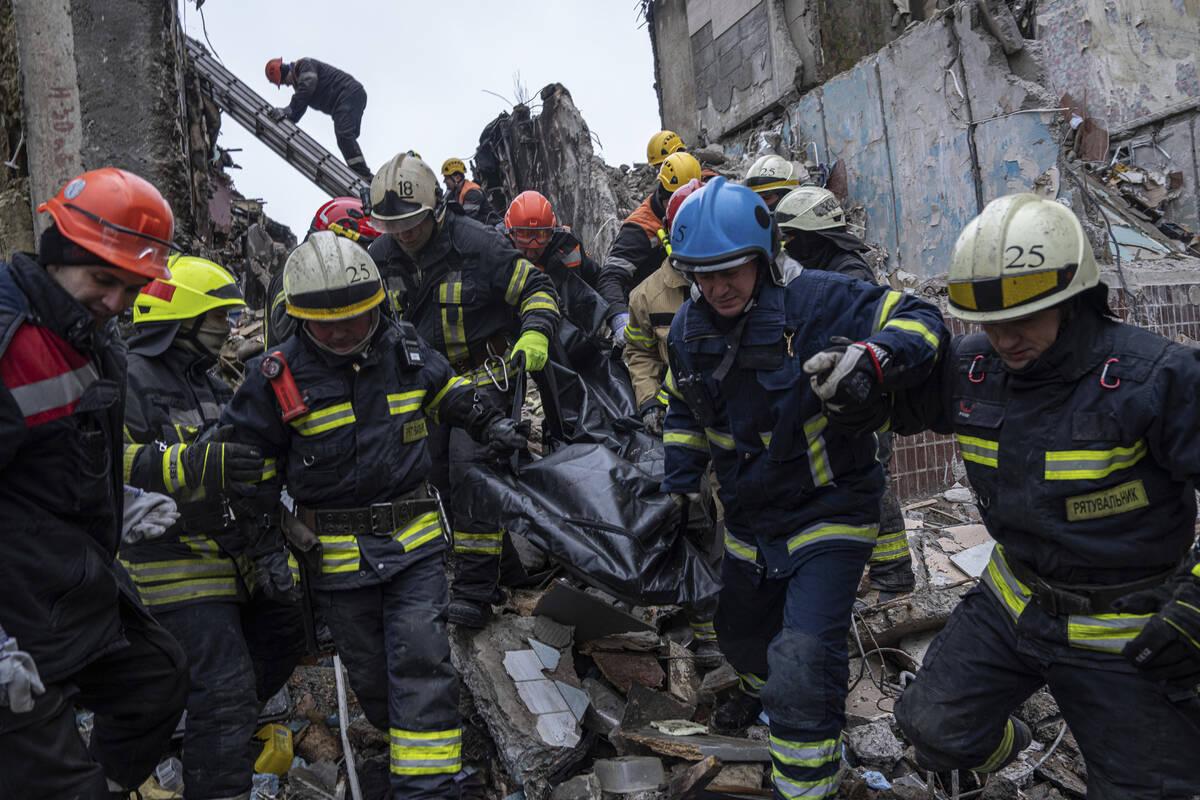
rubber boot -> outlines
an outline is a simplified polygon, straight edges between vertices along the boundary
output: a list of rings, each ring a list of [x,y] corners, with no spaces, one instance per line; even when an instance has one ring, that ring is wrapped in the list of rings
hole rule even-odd
[[[716,733],[730,734],[740,732],[753,723],[762,712],[762,704],[760,699],[740,691],[717,706],[711,720],[711,726]]]

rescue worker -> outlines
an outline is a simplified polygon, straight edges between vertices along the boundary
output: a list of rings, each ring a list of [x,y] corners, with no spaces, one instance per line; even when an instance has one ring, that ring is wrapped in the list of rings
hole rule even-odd
[[[858,581],[875,542],[883,480],[872,435],[850,435],[833,426],[801,365],[815,355],[841,361],[822,370],[821,388],[835,405],[920,383],[932,369],[946,333],[937,309],[914,297],[826,272],[802,270],[791,260],[775,261],[777,241],[769,211],[753,191],[718,176],[685,200],[674,219],[671,236],[672,262],[698,289],[674,317],[668,338],[670,403],[664,429],[666,468],[662,488],[684,506],[712,460],[725,513],[726,545],[716,625],[721,648],[739,674],[742,691],[716,709],[712,724],[723,731],[743,727],[765,709],[770,721],[774,787],[777,798],[831,798],[837,791],[848,667],[847,633]],[[853,337],[854,343],[827,351],[833,335]]]
[[[254,446],[213,440],[221,411],[233,393],[213,372],[219,351],[230,331],[228,316],[245,308],[234,278],[216,263],[186,255],[170,260],[171,278],[158,278],[142,289],[134,304],[125,418],[125,483],[175,497],[182,520],[157,539],[121,547],[120,555],[146,607],[183,647],[188,657],[190,684],[182,757],[185,794],[188,800],[249,797],[254,769],[250,745],[260,706],[280,689],[304,652],[304,627],[300,611],[290,595],[291,574],[278,530],[260,539],[258,530],[239,531],[227,513],[224,493],[245,493],[274,469]]]
[[[847,232],[842,207],[833,193],[821,187],[805,186],[789,191],[774,209],[774,216],[782,237],[784,251],[806,268],[833,271],[874,284],[878,284],[873,271],[860,254],[868,249],[861,240]],[[880,531],[868,567],[870,587],[882,593],[881,600],[887,600],[889,595],[911,591],[915,583],[904,518],[896,494],[889,466],[893,453],[893,436],[889,431],[877,432],[879,443],[878,456],[885,473],[885,488],[881,502]]]
[[[686,152],[686,147],[683,141],[675,132],[667,130],[661,130],[650,137],[647,147],[647,158],[650,166],[659,166],[666,157],[676,152]]]
[[[501,408],[512,408],[512,380],[522,363],[531,372],[544,368],[550,344],[560,317],[551,279],[523,257],[496,230],[468,217],[436,209],[436,178],[431,168],[418,158],[402,152],[382,167],[371,185],[372,225],[385,232],[369,249],[406,320],[414,324],[424,340],[446,357],[455,373],[470,382],[489,403]],[[486,449],[442,425],[430,433],[436,484],[444,490],[453,486],[454,576],[448,620],[459,625],[483,627],[491,613],[491,602],[498,601],[497,588],[504,532],[499,520],[470,511],[466,491],[479,464],[488,460]]]
[[[667,203],[672,193],[693,179],[701,179],[700,163],[686,151],[677,151],[668,155],[661,161],[656,188],[625,220],[618,231],[602,268],[597,290],[605,297],[620,297],[620,302],[610,323],[617,343],[625,342],[625,328],[629,321],[628,300],[631,290],[652,274],[660,265],[664,257],[667,238],[663,223]]]
[[[0,719],[0,796],[11,798],[120,798],[141,784],[155,767],[183,710],[187,692],[185,657],[178,644],[144,609],[115,558],[122,526],[121,428],[124,411],[125,347],[117,335],[115,317],[131,306],[139,290],[151,279],[169,277],[167,262],[173,234],[173,215],[160,193],[144,179],[123,170],[104,168],[80,174],[38,208],[54,219],[41,235],[37,256],[18,252],[0,270],[0,514],[5,524],[0,543]],[[76,706],[95,712],[90,745],[85,745],[75,726]]]
[[[369,217],[363,213],[362,200],[350,197],[338,197],[330,200],[321,205],[316,212],[306,235],[323,230],[330,230],[355,242],[365,249],[381,234],[370,223]],[[296,326],[296,320],[287,314],[283,289],[283,270],[281,269],[271,277],[266,293],[268,305],[264,329],[265,348],[271,350],[294,333]]]
[[[357,79],[342,70],[313,58],[302,58],[286,64],[280,57],[268,61],[265,68],[267,79],[277,87],[284,85],[295,87],[292,99],[287,106],[271,109],[271,117],[277,121],[286,118],[297,124],[309,106],[332,117],[337,144],[349,168],[369,182],[372,176],[357,140],[361,131],[361,122],[367,100],[365,89]]]
[[[444,558],[445,541],[436,498],[424,482],[430,467],[428,432],[431,420],[463,427],[498,452],[525,445],[512,420],[481,404],[468,382],[453,375],[445,359],[420,339],[412,325],[395,321],[386,306],[383,285],[371,258],[353,242],[329,232],[314,233],[287,258],[284,281],[288,313],[300,320],[298,332],[274,351],[248,363],[246,379],[221,417],[236,428],[238,438],[255,444],[277,464],[277,474],[263,483],[274,491],[259,492],[255,506],[272,510],[281,483],[296,503],[289,516],[289,538],[305,555],[315,599],[350,675],[350,681],[369,721],[390,736],[392,798],[457,798],[461,745],[457,675],[451,663],[445,620],[447,593]]]
[[[573,270],[589,287],[597,288],[601,268],[588,254],[578,236],[568,227],[559,225],[549,200],[537,191],[528,190],[516,196],[507,210],[502,224],[497,225],[521,254],[550,277],[561,298],[567,274]],[[606,297],[610,304],[605,314],[606,321],[611,315],[613,306],[621,301],[615,297]]]
[[[657,438],[662,438],[668,396],[662,384],[667,368],[667,336],[672,318],[687,297],[690,284],[670,263],[670,241],[664,245],[667,254],[659,268],[631,292],[629,304],[630,321],[626,330],[627,344],[622,354],[632,380],[637,405],[646,433]],[[704,670],[715,669],[725,660],[719,647],[713,620],[716,606],[715,597],[712,602],[684,609],[694,636],[691,643],[697,666]],[[668,233],[678,207],[691,193],[701,187],[701,181],[693,179],[671,195],[664,221]],[[714,521],[720,516],[717,508],[706,508],[700,519]],[[699,496],[708,505],[709,492],[701,492]]]
[[[775,212],[776,207],[784,196],[803,182],[809,180],[809,174],[803,165],[789,161],[776,154],[770,154],[759,157],[749,168],[744,183],[761,197],[770,211]]]
[[[449,158],[442,164],[442,172],[450,203],[464,214],[486,225],[494,225],[500,220],[478,184],[465,177],[466,167],[463,161],[457,158]]]
[[[896,399],[893,426],[903,434],[927,428],[956,435],[987,531],[997,543],[980,583],[963,598],[897,705],[896,716],[926,769],[998,772],[1030,743],[1030,729],[1011,712],[1039,687],[1047,684],[1087,763],[1088,798],[1190,798],[1200,793],[1200,774],[1186,756],[1200,751],[1200,574],[1194,552],[1196,509],[1193,486],[1200,473],[1200,418],[1194,413],[1196,385],[1200,384],[1200,352],[1115,320],[1088,239],[1074,214],[1062,204],[1027,193],[994,199],[963,230],[951,255],[948,289],[951,314],[984,330],[954,339],[942,366],[925,386]]]

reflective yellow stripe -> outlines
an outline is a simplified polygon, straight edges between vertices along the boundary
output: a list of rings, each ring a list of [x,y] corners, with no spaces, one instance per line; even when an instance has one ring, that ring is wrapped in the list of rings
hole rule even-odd
[[[471,382],[461,377],[456,376],[449,379],[446,383],[436,394],[430,402],[426,405],[425,410],[435,421],[439,421],[438,412],[442,401],[447,394],[449,392],[457,387],[469,387]]]
[[[390,414],[395,415],[403,414],[419,410],[426,393],[424,389],[401,393],[387,394],[387,400]]]
[[[679,392],[674,378],[671,369],[668,367],[663,380],[662,386],[669,395],[681,401],[684,401],[683,395]]]
[[[714,624],[711,620],[709,621],[690,621],[690,626],[693,632],[694,639],[701,642],[716,641],[716,636]]]
[[[263,470],[261,477],[258,481],[265,481],[275,477],[277,474],[277,462],[275,458],[265,458]]]
[[[879,536],[869,561],[875,563],[901,559],[909,556],[907,536],[905,530]]]
[[[521,303],[519,310],[519,314],[523,315],[528,312],[538,310],[546,310],[558,312],[558,306],[552,295],[545,292],[540,291],[532,294]]]
[[[994,468],[998,467],[998,442],[961,434],[956,434],[956,438],[959,444],[961,453],[964,460]]]
[[[1013,576],[1004,559],[1002,546],[995,545],[987,567],[981,577],[983,582],[1008,610],[1014,621],[1023,613],[1031,596],[1030,590]]]
[[[982,765],[970,769],[979,772],[990,772],[995,770],[1009,758],[1014,743],[1015,733],[1013,721],[1010,717],[1006,722],[1000,745],[996,749]]]
[[[797,550],[816,541],[841,540],[874,543],[878,530],[878,525],[849,525],[841,523],[819,523],[805,529],[795,536],[791,537],[788,542],[788,549],[789,555]]]
[[[841,754],[840,744],[841,738],[840,733],[837,738],[810,742],[792,742],[773,735],[769,737],[771,755],[776,763],[804,767],[820,767],[840,758]]]
[[[663,441],[665,445],[678,445],[708,453],[708,447],[706,439],[700,434],[684,430],[669,430],[664,433]]]
[[[808,448],[808,456],[811,475],[814,485],[818,487],[826,485],[832,482],[832,478],[825,452],[825,445],[822,433],[828,425],[828,419],[822,414],[817,414],[804,423],[804,427]]]
[[[506,303],[513,306],[517,305],[528,278],[534,268],[532,264],[527,259],[519,258],[515,263],[509,284],[506,290],[505,299]]]
[[[834,797],[837,793],[841,773],[837,772],[827,777],[811,781],[802,781],[793,779],[784,775],[777,764],[773,766],[772,781],[775,790],[786,800],[818,800],[825,798]]]
[[[423,775],[459,772],[461,767],[461,729],[452,729],[443,731],[421,732],[392,728],[389,733],[390,747],[390,768],[392,773],[403,775]]]
[[[466,335],[463,310],[462,306],[441,306],[442,330],[446,356],[450,362],[458,362],[468,358],[470,354]]]
[[[669,405],[670,396],[667,392],[664,387],[660,387],[654,397],[655,401],[663,406]]]
[[[928,344],[936,350],[940,345],[940,340],[929,328],[922,323],[916,320],[906,319],[892,319],[885,323],[884,328],[895,328],[920,335]]]
[[[408,552],[414,550],[424,544],[441,536],[442,532],[438,512],[430,511],[417,517],[405,526],[395,537],[397,542]]]
[[[301,319],[330,320],[339,320],[358,315],[372,308],[382,302],[385,296],[384,290],[381,283],[379,289],[369,298],[347,306],[328,309],[322,308],[306,308],[293,305],[285,299],[286,309],[289,315]]]
[[[184,468],[181,458],[183,449],[189,445],[173,444],[162,455],[161,461],[163,484],[167,493],[174,493],[184,487],[186,482]]]
[[[351,402],[346,402],[310,412],[297,418],[290,423],[302,436],[312,436],[336,428],[356,423],[356,419]]]
[[[1045,480],[1055,480],[1099,479],[1106,477],[1115,471],[1133,466],[1147,454],[1147,442],[1143,439],[1128,447],[1118,447],[1107,450],[1089,450],[1047,451],[1045,457]]]
[[[483,533],[454,531],[454,549],[456,553],[483,555],[500,555],[502,550],[503,531]]]
[[[322,546],[322,574],[332,574],[354,572],[359,569],[360,553],[355,535],[319,535],[319,539]]]
[[[135,444],[125,444],[123,452],[123,466],[122,468],[123,482],[127,484],[131,483],[133,465],[138,455],[145,445]]]
[[[710,428],[704,430],[707,441],[723,449],[731,451],[735,449],[735,442],[732,436],[728,433]]]
[[[635,343],[644,348],[649,350],[654,348],[655,340],[653,336],[647,332],[639,328],[632,325],[627,325],[625,329],[625,336],[627,341]]]
[[[902,293],[890,289],[884,296],[880,302],[880,306],[873,332],[877,332],[881,331],[902,298]]]
[[[765,683],[765,679],[755,674],[738,672],[737,674],[740,688],[742,692],[754,697],[758,697]]]
[[[226,597],[235,598],[239,597],[238,573],[233,561],[221,555],[160,561],[138,562],[121,559],[135,586],[144,604],[153,607],[194,600]],[[214,543],[204,537],[193,537],[213,544],[213,554],[218,552]]]
[[[726,530],[724,540],[726,552],[733,557],[747,562],[753,564],[757,562],[757,550],[755,546],[745,542],[735,537]]]

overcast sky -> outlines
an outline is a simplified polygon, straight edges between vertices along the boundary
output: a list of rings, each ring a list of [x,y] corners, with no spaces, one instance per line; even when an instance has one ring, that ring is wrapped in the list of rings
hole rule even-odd
[[[353,74],[366,88],[368,100],[359,141],[372,170],[402,150],[415,149],[436,171],[448,157],[472,158],[482,129],[511,104],[484,91],[489,90],[514,101],[513,77],[517,72],[533,99],[546,83],[563,83],[603,148],[598,154],[611,165],[645,160],[646,140],[660,128],[649,37],[636,0],[506,0],[499,2],[440,0],[346,3],[305,0],[205,0],[202,9],[209,40],[223,64],[269,102],[282,107],[291,99],[290,87],[276,88],[265,79],[264,62],[277,55],[288,62],[309,55]],[[232,118],[224,115],[219,145],[243,150],[232,157],[243,169],[231,171],[237,188],[246,196],[265,199],[267,213],[302,237],[315,211],[328,197],[239,126]],[[309,109],[299,125],[339,157],[330,116]],[[203,43],[206,38],[193,0],[185,0],[179,5],[186,32]]]

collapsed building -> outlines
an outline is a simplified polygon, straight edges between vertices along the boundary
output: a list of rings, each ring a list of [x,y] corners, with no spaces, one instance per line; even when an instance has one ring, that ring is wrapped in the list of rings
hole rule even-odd
[[[854,4],[797,0],[648,0],[643,5],[653,49],[663,126],[678,131],[707,168],[738,179],[754,157],[772,152],[802,163],[841,197],[855,225],[876,250],[879,278],[943,302],[945,266],[957,233],[988,199],[1006,192],[1032,189],[1069,204],[1085,221],[1117,309],[1127,318],[1179,341],[1200,340],[1199,173],[1197,154],[1199,7],[1196,0],[1042,0],[1038,2],[877,0]],[[516,590],[499,619],[481,632],[455,634],[455,660],[464,680],[464,791],[486,798],[769,796],[769,759],[764,725],[740,737],[717,737],[706,728],[714,703],[737,684],[728,667],[700,676],[684,650],[688,629],[676,607],[636,605],[557,574],[553,561],[522,545],[522,562],[533,586]],[[175,3],[0,0],[6,169],[0,179],[0,243],[9,250],[33,248],[39,204],[76,172],[103,165],[122,166],[150,178],[176,210],[178,244],[233,269],[253,306],[297,239],[265,214],[262,201],[239,196],[229,175],[233,158],[215,145],[223,113],[189,58]],[[951,441],[928,434],[901,442],[895,463],[919,576],[915,593],[891,600],[866,594],[855,616],[847,759],[853,766],[843,796],[928,797],[927,776],[918,775],[890,717],[891,704],[961,595],[977,579],[991,546],[966,488],[953,486],[965,474]],[[602,260],[621,222],[653,187],[655,172],[644,164],[608,166],[594,153],[590,131],[565,86],[543,88],[538,114],[522,104],[483,130],[474,170],[498,210],[526,188],[542,191],[595,257]],[[344,797],[352,764],[366,797],[376,797],[386,782],[387,739],[367,723],[353,702],[340,710],[327,649],[296,673],[277,719],[303,763],[285,762],[256,781],[256,797]],[[1084,797],[1083,760],[1051,698],[1042,692],[1022,707],[1038,743],[979,792],[983,797]]]

